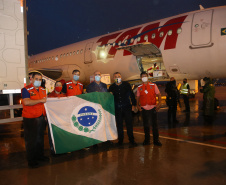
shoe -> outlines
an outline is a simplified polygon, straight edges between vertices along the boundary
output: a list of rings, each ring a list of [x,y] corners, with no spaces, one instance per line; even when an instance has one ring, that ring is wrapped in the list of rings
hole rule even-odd
[[[162,143],[159,141],[154,141],[154,145],[158,146],[162,146]]]
[[[144,140],[143,145],[150,145],[150,141],[148,141]]]
[[[117,145],[120,146],[124,145],[123,144],[123,141],[118,141]]]
[[[35,161],[36,162],[28,162],[28,167],[31,168],[38,168],[39,167],[39,163]]]
[[[39,157],[38,160],[38,161],[49,162],[50,160],[50,158],[46,156],[41,156],[43,157]]]
[[[97,150],[99,148],[97,144],[96,144],[91,147],[95,150]]]
[[[178,120],[174,120],[173,123],[178,124],[180,122]]]
[[[133,142],[129,142],[130,146],[134,146],[132,147],[137,146],[137,143],[135,141],[131,141]]]

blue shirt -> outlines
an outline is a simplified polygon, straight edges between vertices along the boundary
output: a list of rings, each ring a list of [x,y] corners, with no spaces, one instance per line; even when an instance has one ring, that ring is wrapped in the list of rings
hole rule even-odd
[[[108,92],[107,87],[108,86],[104,83],[100,82],[100,84],[98,84],[94,81],[88,85],[86,89],[87,94],[88,93],[95,92]]]
[[[30,94],[25,87],[24,89],[23,87],[22,92],[22,99],[26,98],[30,98]],[[35,89],[38,91],[39,91],[39,89]]]

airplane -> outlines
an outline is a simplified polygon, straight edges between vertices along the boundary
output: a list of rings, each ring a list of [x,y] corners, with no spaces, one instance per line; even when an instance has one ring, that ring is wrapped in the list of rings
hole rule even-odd
[[[112,74],[117,71],[121,73],[124,81],[135,81],[140,78],[140,73],[149,69],[156,63],[160,69],[153,72],[153,77],[157,80],[169,79],[172,75],[178,80],[185,78],[192,80],[198,80],[205,77],[218,78],[226,78],[226,54],[225,50],[226,46],[226,24],[225,20],[226,14],[226,6],[222,6],[204,9],[200,6],[200,10],[187,13],[136,26],[100,36],[44,52],[30,57],[28,63],[29,70],[36,70],[41,72],[48,77],[55,80],[60,79],[70,80],[72,78],[71,74],[74,69],[79,69],[81,72],[80,81],[87,85],[94,71],[99,70],[103,74]]]

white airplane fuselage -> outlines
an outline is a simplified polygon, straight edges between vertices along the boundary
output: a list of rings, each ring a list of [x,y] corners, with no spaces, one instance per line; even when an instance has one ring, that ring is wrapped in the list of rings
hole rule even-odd
[[[130,52],[123,49],[117,50],[124,47],[131,47],[144,44],[148,42],[155,46],[160,52],[160,57],[159,64],[163,66],[169,76],[173,76],[179,80],[186,78],[196,80],[206,77],[217,78],[226,78],[226,24],[225,20],[226,14],[226,6],[211,8],[187,13],[140,25],[90,39],[65,46],[35,55],[30,57],[28,65],[30,70],[57,70],[62,71],[62,75],[58,79],[70,80],[72,71],[78,68],[81,72],[80,82],[88,83],[90,78],[94,71],[99,70],[103,74],[112,74],[117,71],[122,73],[123,80],[134,80],[138,79],[141,72],[140,66],[138,65],[137,58],[147,57],[147,54],[136,56]],[[151,67],[157,56],[149,54],[150,59],[148,65]],[[150,47],[150,50],[154,49]]]

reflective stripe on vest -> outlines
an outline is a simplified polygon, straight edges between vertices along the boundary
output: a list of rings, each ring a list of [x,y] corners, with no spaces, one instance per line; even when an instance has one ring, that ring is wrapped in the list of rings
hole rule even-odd
[[[184,95],[188,94],[188,88],[187,87],[188,83],[187,83],[183,85],[182,84],[181,91],[180,90],[181,94],[186,94]]]
[[[139,86],[138,85],[138,89],[140,92],[140,104],[141,106],[150,105],[156,105],[156,97],[155,88],[155,84],[149,83],[145,86],[145,84],[143,84]],[[147,92],[149,93],[146,93]]]
[[[44,105],[44,103],[38,103],[38,104],[30,106],[27,106],[23,104],[23,108],[22,117],[29,118],[35,118],[39,117],[43,115],[45,116],[46,115]],[[46,98],[46,91],[43,87],[39,87],[39,91],[38,91],[34,88],[33,84],[31,84],[25,87],[29,93],[30,95],[30,99],[33,100],[38,100],[44,98]]]

